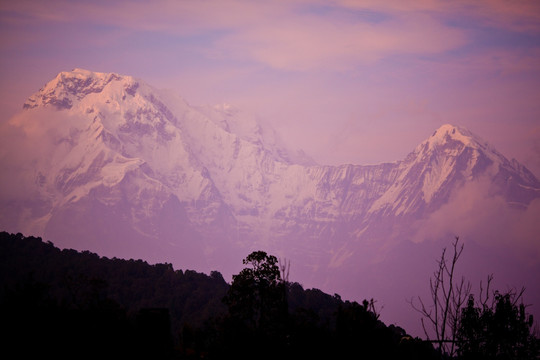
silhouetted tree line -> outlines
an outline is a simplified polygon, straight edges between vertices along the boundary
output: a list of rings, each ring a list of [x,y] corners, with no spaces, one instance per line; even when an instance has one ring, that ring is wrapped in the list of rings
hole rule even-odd
[[[474,296],[470,295],[466,306],[461,311],[460,323],[457,334],[458,353],[460,359],[482,360],[495,359],[540,359],[540,342],[531,331],[533,324],[533,317],[525,313],[525,305],[519,302],[522,294],[512,291],[502,294],[496,291],[490,304],[486,302],[476,302]]]
[[[434,353],[431,345],[408,336],[402,328],[384,325],[371,309],[373,304],[344,301],[337,295],[331,296],[316,289],[304,290],[300,284],[283,281],[276,258],[263,252],[253,252],[244,261],[247,267],[235,276],[231,285],[227,284],[219,272],[212,272],[209,276],[191,271],[174,270],[170,264],[150,265],[143,261],[110,259],[85,251],[61,250],[38,238],[2,232],[0,236],[0,335],[2,352],[20,358],[116,358],[133,359],[214,358],[307,358],[332,358],[351,354],[365,358],[387,356],[407,359],[428,358]]]
[[[0,337],[2,353],[18,358],[89,358],[155,359],[292,358],[437,359],[441,356],[430,343],[410,336],[401,328],[393,325],[387,326],[380,321],[373,300],[360,303],[344,301],[336,294],[332,296],[315,289],[304,289],[299,283],[291,283],[282,278],[277,258],[262,251],[251,252],[244,260],[245,267],[228,285],[220,274],[214,271],[209,276],[191,271],[174,270],[170,264],[150,265],[143,261],[110,259],[85,251],[61,250],[38,238],[0,232]],[[488,322],[471,299],[463,313],[474,330],[458,333],[459,339],[470,339],[471,348],[459,354],[464,358],[474,358],[474,351],[490,345],[486,342],[491,333],[483,332]]]
[[[38,238],[2,232],[0,236],[0,351],[12,350],[22,358],[43,357],[43,354],[52,354],[58,358],[172,358],[179,341],[179,331],[185,323],[199,328],[208,319],[227,312],[222,300],[229,286],[218,272],[212,272],[210,276],[192,271],[173,270],[170,264],[151,265],[141,260],[108,259],[87,251],[61,250]]]

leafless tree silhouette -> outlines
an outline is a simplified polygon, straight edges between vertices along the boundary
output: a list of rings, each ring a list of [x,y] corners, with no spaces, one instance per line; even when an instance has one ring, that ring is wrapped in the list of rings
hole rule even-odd
[[[411,299],[411,306],[422,315],[421,322],[427,340],[436,344],[441,352],[453,356],[456,354],[456,337],[459,326],[460,314],[460,310],[465,303],[471,291],[471,284],[463,276],[460,280],[456,280],[456,265],[463,251],[464,245],[459,242],[459,237],[456,237],[452,245],[453,254],[448,259],[446,248],[443,249],[440,260],[437,261],[438,267],[430,281],[431,303],[427,303],[420,297],[417,298],[418,302],[417,304]]]

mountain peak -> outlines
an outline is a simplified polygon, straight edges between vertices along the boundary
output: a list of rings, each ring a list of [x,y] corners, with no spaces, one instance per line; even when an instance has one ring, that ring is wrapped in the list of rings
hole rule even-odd
[[[489,149],[494,151],[487,143],[465,128],[459,126],[448,124],[444,124],[437,129],[432,135],[416,147],[413,152],[410,153],[410,160],[426,156],[430,156],[434,153],[438,152],[438,150],[445,149],[444,152],[455,152],[460,153],[466,148],[479,150],[480,149],[486,150]]]
[[[476,142],[475,137],[470,131],[464,128],[457,126],[449,124],[443,124],[440,128],[436,130],[433,134],[427,141],[431,149],[432,148],[438,145],[442,145],[448,143],[448,141],[457,141],[462,143],[465,145],[471,145]]]
[[[65,71],[61,72],[52,80],[26,101],[23,107],[25,109],[29,109],[37,107],[50,105],[54,106],[58,109],[70,109],[73,105],[74,100],[79,100],[91,93],[100,93],[110,83],[114,81],[121,81],[125,82],[124,86],[127,92],[132,88],[136,89],[138,83],[131,76],[122,76],[115,73],[107,73],[95,72],[78,68],[76,68],[71,71]]]
[[[120,80],[125,78],[115,73],[107,73],[95,72],[88,70],[76,68],[71,71],[65,71],[61,72],[42,89],[43,92],[50,92],[60,88],[71,93],[75,93],[92,87],[95,90],[99,88],[101,89],[113,80]]]

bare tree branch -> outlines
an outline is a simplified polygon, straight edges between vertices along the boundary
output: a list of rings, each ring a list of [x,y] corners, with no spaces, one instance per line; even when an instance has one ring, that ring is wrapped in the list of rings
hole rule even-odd
[[[431,341],[438,345],[440,351],[451,356],[455,355],[456,349],[455,345],[460,318],[460,310],[463,306],[471,291],[471,285],[462,277],[458,283],[456,280],[456,266],[465,246],[459,243],[459,237],[456,237],[454,242],[452,243],[453,251],[451,259],[447,259],[447,252],[445,247],[443,250],[440,258],[437,262],[438,267],[430,281],[430,287],[431,299],[433,306],[428,309],[422,299],[418,297],[419,306],[415,305],[411,299],[411,306],[422,315],[421,322],[427,340]],[[430,340],[430,333],[427,324],[431,324],[431,332],[434,333],[435,339]]]
[[[486,286],[485,295],[483,295],[484,292],[482,282],[481,280],[479,289],[480,291],[479,301],[482,306],[483,310],[487,308],[487,303],[490,297],[490,295],[489,291],[491,283],[493,279],[493,274],[489,274],[487,278],[487,282]]]

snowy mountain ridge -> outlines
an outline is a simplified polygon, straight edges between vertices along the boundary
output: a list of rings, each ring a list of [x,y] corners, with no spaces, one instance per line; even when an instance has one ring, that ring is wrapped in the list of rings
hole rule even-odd
[[[63,72],[27,101],[24,107],[27,111],[41,107],[53,107],[86,122],[69,119],[59,126],[70,129],[62,141],[71,145],[66,156],[54,159],[56,174],[47,183],[55,183],[55,189],[61,189],[67,201],[76,201],[94,186],[112,187],[118,184],[128,172],[140,171],[167,188],[182,201],[194,201],[206,197],[217,198],[214,181],[208,173],[227,172],[228,177],[216,178],[225,194],[231,186],[231,176],[252,178],[250,173],[258,171],[259,163],[288,163],[292,157],[284,148],[279,148],[276,134],[263,128],[254,120],[229,107],[191,107],[180,97],[164,94],[128,76],[90,72],[85,70],[76,69],[72,72]],[[88,181],[82,185],[78,180],[84,175],[89,179],[93,177],[102,179],[96,182]],[[68,191],[69,184],[77,184],[76,195]],[[263,185],[251,182],[253,186],[259,188]],[[237,163],[242,163],[243,168],[239,169]],[[99,162],[100,174],[96,169]]]
[[[344,268],[355,273],[359,259],[366,263],[382,258],[397,244],[418,238],[416,226],[449,213],[449,203],[470,195],[463,193],[470,184],[480,184],[489,197],[525,213],[540,196],[540,181],[518,162],[508,160],[485,142],[464,128],[444,124],[402,160],[376,165],[321,166],[304,155],[288,150],[274,131],[256,118],[231,105],[193,106],[177,95],[156,89],[133,77],[76,69],[61,73],[28,99],[21,113],[4,126],[0,160],[6,170],[2,176],[0,224],[4,230],[42,236],[64,247],[92,250],[107,256],[138,257],[153,261],[170,261],[179,267],[230,272],[248,250],[263,249],[303,265],[296,271],[300,278],[309,279],[324,274],[326,284],[337,283],[334,272]]]
[[[442,126],[430,137],[410,153],[404,161],[372,166],[349,165],[337,167],[293,164],[294,156],[282,147],[277,135],[270,129],[265,129],[252,117],[229,105],[194,107],[178,96],[155,89],[132,77],[75,69],[71,72],[62,72],[25,103],[25,110],[53,107],[61,113],[66,113],[68,119],[55,127],[68,132],[58,139],[65,151],[55,150],[51,160],[52,168],[42,168],[39,173],[40,181],[48,185],[49,195],[60,192],[64,197],[52,201],[58,206],[77,201],[98,187],[111,189],[120,184],[128,174],[138,173],[137,177],[148,186],[162,189],[186,204],[200,202],[196,207],[187,205],[191,221],[202,224],[208,221],[208,216],[222,207],[227,207],[238,221],[254,225],[266,220],[266,228],[291,218],[316,219],[323,222],[350,219],[380,213],[390,216],[401,216],[419,211],[438,201],[443,203],[449,195],[448,182],[471,180],[487,171],[494,177],[503,166],[511,171],[523,171],[465,129],[447,124]],[[525,186],[538,187],[538,182],[527,173]]]

